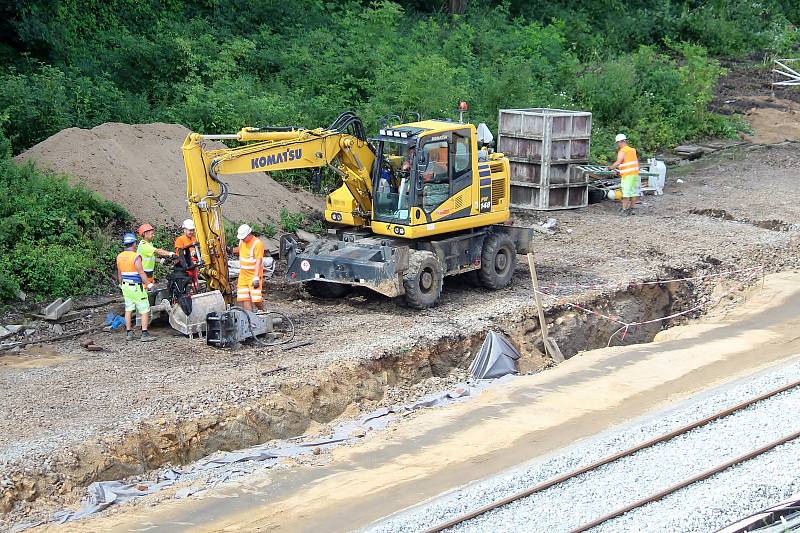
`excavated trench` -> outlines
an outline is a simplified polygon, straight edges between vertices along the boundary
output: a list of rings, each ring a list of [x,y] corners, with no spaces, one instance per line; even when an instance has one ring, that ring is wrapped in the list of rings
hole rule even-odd
[[[278,390],[248,405],[242,405],[220,416],[186,422],[176,422],[163,419],[139,425],[133,433],[117,443],[102,442],[88,443],[51,459],[48,471],[18,476],[0,497],[0,510],[9,511],[18,500],[32,501],[41,498],[58,501],[74,496],[92,481],[113,480],[145,473],[167,464],[178,465],[190,463],[219,450],[234,450],[277,439],[285,439],[303,434],[315,423],[327,423],[341,416],[352,404],[368,401],[380,403],[389,387],[410,387],[432,377],[445,378],[465,369],[483,341],[487,331],[471,334],[446,337],[431,344],[377,355],[358,364],[334,366],[319,371],[313,380],[284,382]],[[654,284],[601,295],[582,303],[605,315],[625,317],[629,321],[644,321],[665,316],[694,306],[702,291],[687,284]],[[550,336],[557,341],[564,355],[570,357],[578,352],[606,346],[619,324],[565,305],[557,305],[546,312]],[[515,316],[497,320],[491,328],[507,335],[521,351],[520,372],[536,372],[554,364],[543,353],[537,314],[533,306],[522,310]],[[630,330],[623,342],[627,344],[650,342],[665,324],[655,323]]]

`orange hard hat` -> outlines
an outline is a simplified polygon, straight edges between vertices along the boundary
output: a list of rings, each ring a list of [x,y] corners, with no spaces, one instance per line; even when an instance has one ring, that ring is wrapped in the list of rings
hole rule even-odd
[[[142,236],[148,231],[154,230],[154,227],[148,223],[146,223],[141,225],[138,229],[138,233],[141,237]]]

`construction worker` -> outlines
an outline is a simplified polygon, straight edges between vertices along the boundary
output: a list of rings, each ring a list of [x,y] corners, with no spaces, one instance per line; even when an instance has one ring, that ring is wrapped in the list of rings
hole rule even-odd
[[[142,266],[147,277],[146,281],[152,284],[154,280],[153,274],[155,269],[156,255],[163,258],[171,257],[175,257],[175,253],[155,247],[151,242],[155,233],[155,229],[148,223],[144,223],[138,229],[138,233],[142,238],[138,246],[137,251],[142,256]]]
[[[254,305],[257,309],[264,311],[264,305],[262,291],[262,285],[264,246],[260,239],[253,235],[252,229],[248,224],[243,224],[238,227],[237,236],[240,245],[234,248],[234,253],[239,253],[240,268],[237,285],[237,303],[246,310],[251,311]]]
[[[636,198],[638,193],[639,173],[640,172],[637,152],[634,148],[628,145],[627,137],[621,133],[616,136],[615,140],[618,148],[617,161],[608,168],[618,170],[621,179],[622,201],[622,215],[635,215]]]
[[[192,219],[185,219],[182,225],[183,233],[176,238],[174,245],[176,254],[184,263],[187,275],[191,278],[194,289],[197,291],[198,270],[196,266],[199,262],[196,246],[198,242],[195,233],[195,225]]]
[[[145,343],[156,339],[148,333],[150,305],[145,287],[152,288],[152,283],[146,283],[146,275],[142,266],[142,258],[136,250],[136,236],[132,233],[126,233],[123,237],[124,250],[118,254],[116,261],[117,265],[117,276],[120,288],[124,297],[125,307],[126,341],[134,340],[133,323],[133,312],[137,311],[140,317],[142,330],[141,341]]]

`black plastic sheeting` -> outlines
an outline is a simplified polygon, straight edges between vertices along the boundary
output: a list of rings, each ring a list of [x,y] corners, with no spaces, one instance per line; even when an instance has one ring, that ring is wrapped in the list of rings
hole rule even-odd
[[[491,379],[517,373],[518,369],[517,362],[521,356],[515,346],[503,335],[494,331],[490,331],[468,370],[471,377],[478,379]]]

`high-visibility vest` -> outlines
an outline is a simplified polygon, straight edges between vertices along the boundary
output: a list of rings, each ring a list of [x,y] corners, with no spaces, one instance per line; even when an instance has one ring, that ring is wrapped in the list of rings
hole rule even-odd
[[[135,266],[135,259],[140,256],[137,252],[125,250],[118,254],[117,259],[117,267],[122,277],[123,282],[126,283],[141,284],[142,280]]]
[[[156,261],[155,254],[155,245],[145,240],[141,240],[137,248],[137,252],[142,258],[142,268],[147,275],[151,278],[155,268]]]
[[[194,245],[198,243],[196,237],[190,238],[182,234],[176,238],[174,243],[176,254],[180,255],[183,250],[188,249],[190,250],[192,261],[197,262],[196,251]]]
[[[620,150],[623,156],[623,162],[619,167],[620,176],[624,176],[636,174],[639,174],[640,171],[637,153],[635,149],[626,145],[621,148]]]
[[[259,273],[263,270],[260,268],[264,255],[264,247],[262,242],[258,237],[253,237],[250,244],[249,244],[243,240],[239,242],[239,254],[240,270],[250,272],[248,273],[256,274],[257,268]]]

